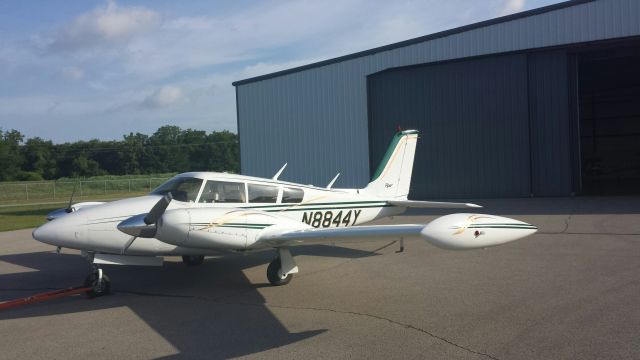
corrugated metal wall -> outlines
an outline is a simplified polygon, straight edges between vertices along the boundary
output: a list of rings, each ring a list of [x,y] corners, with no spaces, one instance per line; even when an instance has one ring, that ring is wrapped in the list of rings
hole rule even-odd
[[[572,191],[571,144],[568,91],[567,56],[564,50],[493,57],[397,69],[369,76],[369,124],[370,168],[375,169],[385,150],[390,135],[397,125],[421,130],[421,137],[418,146],[411,194],[414,199],[441,198],[545,196],[569,195]]]
[[[572,191],[572,179],[571,146],[577,146],[572,143],[570,130],[568,69],[567,56],[563,50],[553,52],[533,53],[528,56],[529,80],[529,108],[531,127],[532,193],[536,196],[548,196],[569,195]]]
[[[365,185],[369,178],[367,129],[366,76],[390,68],[452,59],[622,37],[640,35],[640,0],[598,0],[511,21],[499,23],[414,44],[257,81],[244,82],[237,86],[238,127],[241,142],[242,172],[249,175],[270,176],[285,162],[289,160],[290,166],[282,177],[289,180],[320,184],[330,180],[336,171],[343,173],[336,186],[352,187]]]
[[[413,199],[524,196],[530,195],[530,166],[526,55],[521,54],[486,58],[388,71],[373,75],[369,79],[370,148],[373,170],[381,159],[396,125],[420,131],[410,195]]]

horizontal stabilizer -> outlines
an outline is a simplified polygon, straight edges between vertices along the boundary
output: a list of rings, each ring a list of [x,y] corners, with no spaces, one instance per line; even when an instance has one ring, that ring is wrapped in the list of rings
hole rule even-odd
[[[401,200],[389,200],[388,203],[395,206],[413,208],[468,208],[481,208],[482,206],[476,204],[470,203],[439,202],[429,201],[423,201]]]

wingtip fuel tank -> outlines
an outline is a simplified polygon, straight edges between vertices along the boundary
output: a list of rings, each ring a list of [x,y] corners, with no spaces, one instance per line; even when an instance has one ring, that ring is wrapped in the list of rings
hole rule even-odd
[[[434,220],[425,226],[421,232],[421,236],[430,243],[441,248],[452,250],[459,250],[483,248],[500,245],[526,237],[533,234],[538,230],[536,226],[510,218],[492,215],[480,214],[457,213],[440,217]]]

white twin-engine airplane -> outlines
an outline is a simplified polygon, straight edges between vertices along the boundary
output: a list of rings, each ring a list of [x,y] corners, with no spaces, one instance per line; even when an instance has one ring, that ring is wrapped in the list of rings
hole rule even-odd
[[[109,292],[110,283],[99,264],[146,265],[162,265],[162,256],[182,256],[186,265],[199,265],[206,255],[220,254],[221,250],[244,252],[269,248],[277,249],[277,256],[267,267],[267,277],[272,285],[286,285],[298,268],[289,250],[292,246],[374,240],[402,240],[412,237],[419,237],[436,246],[447,249],[476,249],[499,245],[525,237],[538,231],[535,226],[509,218],[490,215],[462,213],[442,216],[427,224],[360,226],[370,221],[403,213],[408,207],[435,208],[481,207],[473,204],[407,200],[418,134],[416,130],[405,130],[395,135],[371,182],[363,189],[331,189],[337,177],[325,188],[280,181],[278,177],[285,166],[271,179],[258,178],[225,173],[195,172],[177,175],[145,196],[104,203],[81,203],[53,212],[48,217],[51,221],[34,230],[32,235],[36,240],[62,248],[79,249],[93,265],[93,271],[87,278],[87,285],[92,286],[94,296]]]

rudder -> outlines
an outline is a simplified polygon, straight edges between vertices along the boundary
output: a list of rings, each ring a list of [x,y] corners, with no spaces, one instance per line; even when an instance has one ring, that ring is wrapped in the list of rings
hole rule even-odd
[[[405,130],[396,133],[389,146],[371,181],[363,190],[376,196],[387,199],[407,199],[409,191],[416,146],[418,135],[418,130]]]

